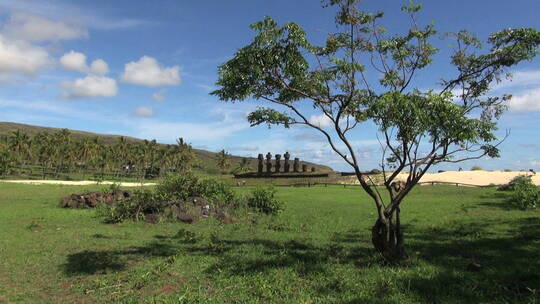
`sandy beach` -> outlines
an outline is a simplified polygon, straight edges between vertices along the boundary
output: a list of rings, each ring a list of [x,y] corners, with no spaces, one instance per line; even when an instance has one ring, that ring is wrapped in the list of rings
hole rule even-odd
[[[11,183],[29,184],[42,185],[46,184],[57,185],[70,185],[74,186],[87,185],[110,185],[116,182],[106,181],[101,182],[91,181],[71,181],[49,180],[0,180],[0,182]],[[120,186],[127,187],[148,186],[152,186],[157,183],[147,183],[125,182],[117,182]]]
[[[498,185],[506,184],[515,177],[519,175],[525,175],[532,176],[533,183],[540,187],[540,173],[536,175],[530,172],[526,172],[514,171],[510,172],[498,171],[487,171],[479,170],[477,171],[449,171],[438,173],[426,173],[419,182],[424,183],[436,182],[445,183],[453,183],[466,184],[478,186],[486,186],[491,184]],[[399,180],[406,180],[408,174],[401,174],[396,178]],[[357,183],[356,178],[351,178],[351,182]]]

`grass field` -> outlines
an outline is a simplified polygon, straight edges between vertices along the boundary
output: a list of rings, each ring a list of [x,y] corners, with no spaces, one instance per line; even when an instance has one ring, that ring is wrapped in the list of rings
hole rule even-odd
[[[402,214],[411,265],[398,267],[382,265],[371,247],[369,229],[374,221],[374,208],[360,189],[339,187],[279,188],[277,196],[286,203],[286,210],[277,217],[266,217],[224,225],[212,219],[193,224],[171,223],[150,224],[130,222],[113,225],[100,223],[93,210],[70,210],[57,208],[59,198],[66,194],[100,187],[42,186],[0,183],[0,303],[101,303],[110,302],[133,303],[143,302],[154,303],[540,303],[540,211],[516,211],[507,204],[505,194],[490,188],[470,188],[450,186],[425,186],[417,188],[403,205]],[[465,269],[471,261],[483,265],[479,272],[470,272]]]

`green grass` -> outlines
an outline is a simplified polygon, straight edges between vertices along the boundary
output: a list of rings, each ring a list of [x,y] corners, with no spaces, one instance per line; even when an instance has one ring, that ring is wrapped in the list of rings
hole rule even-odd
[[[264,217],[223,225],[212,219],[193,224],[163,223],[156,225],[130,222],[114,225],[102,224],[92,210],[71,210],[56,208],[61,195],[99,187],[39,186],[0,183],[0,302],[41,303],[103,302],[196,303],[538,303],[540,290],[540,212],[513,210],[506,202],[505,194],[490,188],[470,188],[450,186],[425,186],[417,188],[403,205],[402,214],[411,266],[383,266],[370,245],[369,229],[374,221],[374,209],[366,195],[358,188],[347,187],[278,188],[278,198],[286,202],[286,210],[277,217]],[[468,272],[465,267],[472,262],[480,263],[483,268],[478,272]]]

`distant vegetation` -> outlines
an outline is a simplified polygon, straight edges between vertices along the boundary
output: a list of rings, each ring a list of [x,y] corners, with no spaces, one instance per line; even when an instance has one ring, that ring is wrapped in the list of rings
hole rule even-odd
[[[32,172],[38,172],[44,177],[57,177],[62,173],[77,173],[83,175],[93,174],[102,178],[106,176],[142,178],[153,178],[171,171],[178,172],[184,172],[190,170],[196,163],[197,158],[191,146],[180,137],[175,145],[160,145],[154,140],[150,141],[146,140],[139,144],[129,142],[123,137],[119,137],[113,144],[105,144],[99,137],[76,139],[69,130],[63,129],[53,133],[41,132],[31,136],[19,130],[7,135],[0,135],[0,175],[15,174],[23,175]]]
[[[47,165],[44,172],[41,165],[35,166],[35,162],[28,162],[21,168],[13,158],[9,138],[18,132],[23,133],[29,138],[34,138],[47,134],[53,137],[64,129],[53,128],[6,122],[0,122],[0,176],[13,175],[23,177],[40,178],[44,177],[49,178],[74,179],[86,179],[90,177],[112,179],[120,179],[139,178],[144,175],[142,171],[136,171],[126,172],[122,170],[118,173],[115,166],[102,170],[89,164],[84,168],[76,168],[79,170],[60,170],[56,173],[56,168]],[[233,155],[226,152],[226,160],[227,168],[220,167],[220,153],[213,152],[195,148],[190,148],[196,160],[191,164],[194,171],[204,175],[212,175],[224,173],[241,173],[253,171],[257,164],[257,159],[250,157],[242,157]],[[164,151],[177,145],[169,145],[127,136],[94,133],[75,130],[64,130],[70,133],[70,143],[75,143],[88,141],[97,142],[102,146],[112,149],[111,153],[117,153],[115,149],[119,141],[123,141],[133,149],[143,149],[139,146],[151,145],[158,150]],[[333,170],[326,166],[305,162],[310,166],[315,166],[318,172],[329,172]],[[77,159],[73,162],[81,163],[85,161]]]
[[[474,166],[470,169],[473,171],[481,171],[484,169],[479,166]]]

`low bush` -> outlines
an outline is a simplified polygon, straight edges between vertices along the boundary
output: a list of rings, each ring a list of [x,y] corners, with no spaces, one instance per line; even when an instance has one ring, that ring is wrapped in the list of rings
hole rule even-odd
[[[246,200],[247,206],[259,212],[266,214],[276,214],[283,210],[283,203],[279,201],[275,198],[276,189],[270,188],[257,188],[248,195]]]
[[[519,175],[515,177],[507,184],[503,185],[502,185],[497,189],[500,191],[514,191],[516,188],[516,186],[520,185],[524,186],[529,184],[534,186],[532,183],[531,177],[526,175]]]
[[[226,183],[210,179],[201,179],[191,173],[185,173],[181,175],[169,175],[159,182],[154,189],[140,189],[135,191],[129,201],[121,201],[111,205],[101,204],[97,210],[97,215],[108,223],[117,223],[127,220],[144,220],[154,223],[164,220],[178,220],[191,223],[205,217],[213,216],[222,221],[229,221],[228,216],[232,209],[238,208],[242,203],[237,197],[232,187]]]
[[[537,187],[533,184],[530,176],[517,176],[521,177],[518,181],[513,184],[512,203],[517,207],[521,209],[529,209],[536,208],[540,203],[540,193]],[[513,181],[517,179],[518,178],[514,178]]]
[[[98,204],[96,208],[96,213],[98,217],[102,218],[105,223],[118,223],[128,219],[139,220],[144,220],[146,214],[154,214],[161,213],[166,206],[164,198],[154,191],[147,189],[139,189],[134,191],[130,200],[126,200],[120,201],[114,204]]]
[[[189,172],[181,175],[176,174],[165,177],[156,187],[156,193],[165,199],[172,200],[178,200],[185,201],[192,197],[202,197],[210,201],[214,206],[221,205],[221,206],[233,204],[237,199],[234,191],[231,186],[223,182],[210,179],[201,179]]]
[[[479,166],[474,166],[470,169],[473,171],[482,171],[483,169]]]
[[[243,199],[239,199],[231,186],[223,182],[210,179],[201,179],[190,173],[179,175],[170,175],[165,178],[153,189],[141,189],[134,191],[130,200],[120,201],[112,205],[100,204],[97,209],[97,216],[103,218],[104,222],[111,223],[117,223],[127,220],[144,220],[154,223],[164,220],[179,220],[184,222],[191,223],[205,217],[214,217],[223,222],[228,223],[232,214],[242,214],[248,208],[264,214],[278,214],[283,208],[283,204],[275,198],[275,190],[271,188],[257,188]]]

